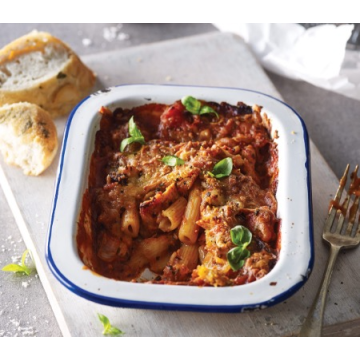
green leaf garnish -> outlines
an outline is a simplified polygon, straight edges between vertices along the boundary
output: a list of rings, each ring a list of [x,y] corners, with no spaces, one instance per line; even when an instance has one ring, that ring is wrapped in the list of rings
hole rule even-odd
[[[142,133],[141,132],[137,127],[134,121],[134,118],[133,115],[129,121],[129,135],[130,133],[131,137],[138,138],[143,137]]]
[[[250,243],[252,239],[252,234],[249,229],[241,225],[238,225],[231,229],[230,232],[231,239],[234,244],[238,246],[242,246],[247,247]]]
[[[209,175],[218,179],[229,176],[231,174],[233,165],[232,158],[228,157],[220,161],[216,164],[215,165],[212,171],[213,172],[208,172]]]
[[[187,111],[191,112],[193,114],[199,114],[202,106],[200,101],[191,96],[186,96],[181,99],[182,103],[185,107]]]
[[[227,257],[227,258],[232,269],[235,271],[239,270],[243,267],[245,263],[245,259],[248,257],[245,251],[249,252],[246,250],[244,251],[238,247],[235,247],[228,252]]]
[[[213,113],[218,117],[219,117],[218,113],[213,109],[209,106],[206,106],[206,105],[202,107],[200,111],[200,115],[204,114]]]
[[[235,271],[241,269],[244,265],[246,260],[250,255],[250,251],[245,248],[251,243],[252,238],[252,234],[249,229],[243,226],[239,225],[231,229],[230,232],[231,239],[236,247],[232,248],[227,254],[227,259],[231,267]]]
[[[176,156],[172,155],[168,155],[168,156],[163,157],[161,161],[167,165],[170,166],[182,165],[186,162],[184,160]]]
[[[26,258],[29,252],[29,251],[27,248],[22,255],[21,261],[21,265],[19,264],[9,264],[3,267],[2,270],[2,271],[18,273],[22,273],[28,275],[30,275],[32,271],[32,269],[27,266],[26,263]]]
[[[184,106],[185,106],[186,110],[190,112],[195,115],[201,115],[210,113],[214,113],[217,117],[219,117],[218,113],[210,107],[206,105],[202,106],[200,101],[191,96],[184,96],[181,101]]]
[[[137,127],[134,121],[134,117],[132,116],[128,123],[129,125],[129,131],[130,137],[122,140],[120,148],[120,151],[123,152],[126,146],[130,145],[131,143],[135,142],[139,143],[143,145],[145,144],[145,140],[141,132]]]
[[[110,323],[109,319],[104,315],[98,313],[98,317],[101,322],[103,325],[104,329],[102,333],[103,335],[110,336],[121,336],[125,334],[124,332],[117,328],[112,326]]]

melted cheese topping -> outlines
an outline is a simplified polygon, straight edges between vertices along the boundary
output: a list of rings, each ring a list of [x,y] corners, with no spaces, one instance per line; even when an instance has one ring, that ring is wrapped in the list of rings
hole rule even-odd
[[[277,204],[275,196],[277,181],[277,148],[269,134],[270,122],[259,106],[250,107],[240,102],[235,106],[224,103],[201,102],[211,107],[219,114],[194,115],[188,112],[178,100],[173,105],[151,104],[131,109],[117,109],[113,112],[105,108],[101,108],[102,117],[91,162],[88,188],[84,194],[82,210],[79,222],[77,242],[80,255],[86,265],[99,274],[119,280],[136,281],[146,267],[159,275],[151,282],[178,284],[216,286],[240,285],[265,276],[273,267],[277,260],[279,248],[279,220],[276,216]],[[251,255],[240,270],[233,271],[227,260],[227,254],[235,245],[231,242],[230,231],[236,225],[244,225],[253,233],[253,239],[248,248]],[[145,146],[134,142],[120,152],[120,142],[128,136],[128,122],[132,115],[146,142]],[[209,174],[217,163],[224,158],[232,158],[233,167],[230,175],[217,180]],[[168,166],[161,159],[169,154],[184,160],[184,165]],[[175,230],[160,224],[175,224]],[[171,221],[166,222],[165,216],[171,216]],[[182,235],[190,232],[188,237]]]

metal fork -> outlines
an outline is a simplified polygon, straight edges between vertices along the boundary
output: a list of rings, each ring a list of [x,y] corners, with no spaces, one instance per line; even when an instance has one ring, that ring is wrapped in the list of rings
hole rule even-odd
[[[323,231],[323,239],[331,245],[330,253],[326,270],[323,277],[322,284],[311,307],[308,315],[300,331],[299,336],[321,336],[324,311],[328,288],[335,263],[340,250],[344,248],[349,249],[358,246],[360,242],[360,216],[356,216],[359,212],[360,180],[357,176],[358,166],[356,166],[354,171],[350,175],[351,182],[345,198],[342,204],[340,204],[343,191],[347,181],[349,170],[349,163],[346,167],[344,174],[340,181],[338,189],[334,199],[330,203],[330,207]],[[350,202],[352,203],[349,209]]]

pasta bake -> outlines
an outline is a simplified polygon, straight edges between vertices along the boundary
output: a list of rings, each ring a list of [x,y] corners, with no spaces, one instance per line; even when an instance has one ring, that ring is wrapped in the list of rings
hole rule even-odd
[[[113,111],[103,106],[100,110],[101,117],[100,128],[96,134],[94,151],[91,158],[88,185],[83,198],[77,233],[77,246],[81,259],[88,268],[103,276],[124,281],[148,281],[159,284],[207,286],[230,286],[246,284],[261,278],[271,271],[278,259],[280,247],[280,221],[277,217],[276,193],[278,172],[278,160],[277,147],[270,134],[271,122],[258,105],[250,106],[240,102],[235,105],[198,100],[188,96],[171,104],[150,103],[129,109],[118,108]],[[141,274],[148,268],[154,275],[151,280],[142,279]]]

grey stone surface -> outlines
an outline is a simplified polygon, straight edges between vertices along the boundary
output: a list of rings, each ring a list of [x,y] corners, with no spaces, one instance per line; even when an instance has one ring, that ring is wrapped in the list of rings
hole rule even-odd
[[[138,45],[199,34],[217,30],[210,24],[0,24],[0,48],[17,38],[35,29],[49,32],[65,42],[81,56],[106,51],[116,50]],[[0,336],[9,337],[35,336],[40,337],[61,336],[61,333],[41,283],[35,272],[28,276],[9,273],[0,271]],[[10,263],[18,263],[26,248],[1,188],[0,189],[0,269]]]
[[[360,150],[358,138],[360,134],[359,125],[360,102],[315,87],[306,83],[290,80],[271,73],[267,73],[287,103],[297,110],[306,123],[310,136],[336,175],[340,177],[345,166],[348,162],[354,165],[360,161]],[[83,55],[125,48],[137,45],[204,33],[217,30],[210,24],[56,24],[0,24],[0,47],[34,29],[48,31],[68,43],[79,55]],[[0,336],[62,336],[39,279],[34,274],[29,277],[13,275],[8,273],[0,272]],[[9,263],[18,260],[25,248],[14,220],[3,193],[0,188],[0,268]]]
[[[291,80],[275,74],[268,72],[268,74],[273,83],[286,102],[296,110],[304,120],[310,136],[327,162],[339,179],[342,175],[347,163],[351,164],[351,168],[360,163],[360,101],[343,96],[330,91],[324,90],[302,81]]]
[[[61,336],[61,333],[41,283],[34,269],[33,272],[28,276],[24,274],[16,274],[9,272],[0,271],[0,337],[38,337]],[[8,206],[2,189],[0,189],[0,269],[11,263],[19,263],[22,255],[26,248],[11,212]],[[28,255],[26,264],[31,268],[34,267]]]
[[[33,30],[46,31],[66,42],[75,51],[80,55],[84,55],[107,51],[116,50],[133,46],[189,36],[217,30],[212,24],[45,24],[41,24],[0,24],[0,48],[15,39]]]

